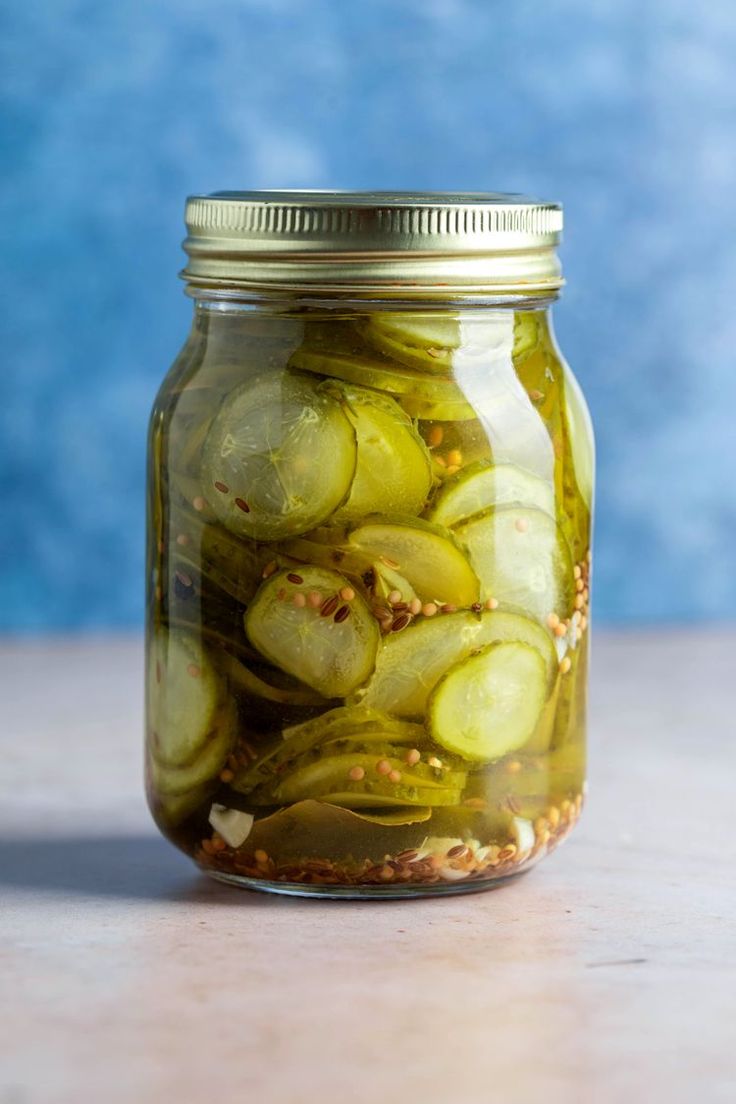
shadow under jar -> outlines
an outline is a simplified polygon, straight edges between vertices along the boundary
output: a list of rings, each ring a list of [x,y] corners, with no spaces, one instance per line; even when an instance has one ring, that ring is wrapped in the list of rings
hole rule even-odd
[[[562,281],[555,251],[563,214],[557,205],[500,194],[273,193],[219,193],[187,201],[186,280],[196,306],[191,334],[155,400],[149,443],[146,774],[150,806],[161,831],[215,878],[253,888],[315,896],[399,897],[479,890],[527,869],[566,837],[580,813],[584,790],[593,448],[590,420],[580,391],[554,340],[549,310]]]

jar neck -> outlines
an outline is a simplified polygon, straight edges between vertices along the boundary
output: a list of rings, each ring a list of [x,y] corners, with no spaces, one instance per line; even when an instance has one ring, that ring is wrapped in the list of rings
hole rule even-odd
[[[260,312],[271,314],[300,316],[306,313],[333,316],[338,313],[351,314],[366,314],[384,311],[407,313],[461,313],[469,311],[480,312],[490,309],[525,310],[544,311],[549,309],[558,298],[558,291],[541,292],[531,289],[528,295],[470,296],[450,295],[445,299],[411,297],[366,297],[352,298],[348,296],[265,294],[232,288],[217,288],[205,289],[188,285],[185,292],[194,300],[196,314],[234,314]]]

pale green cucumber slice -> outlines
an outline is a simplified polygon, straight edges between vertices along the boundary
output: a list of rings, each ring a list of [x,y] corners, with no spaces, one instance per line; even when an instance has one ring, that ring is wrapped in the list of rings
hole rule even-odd
[[[372,824],[388,827],[427,822],[432,817],[432,807],[417,807],[371,812],[366,811],[354,814],[357,818]]]
[[[413,393],[400,395],[399,400],[402,407],[408,415],[419,420],[445,422],[466,422],[478,419],[478,412],[472,404],[464,399],[457,397],[450,399],[436,398],[429,398]]]
[[[377,806],[384,804],[398,804],[433,805],[435,793],[442,799],[450,793],[461,793],[467,775],[462,771],[439,771],[422,764],[409,768],[402,758],[383,754],[351,753],[326,756],[305,764],[298,763],[277,781],[260,787],[251,794],[249,799],[256,805],[286,804],[310,798],[323,798],[337,804],[346,804],[324,795],[337,793],[357,796],[361,799],[371,798],[370,804]],[[391,772],[396,772],[395,781],[377,771],[378,765],[384,762],[388,764]],[[351,778],[351,772],[363,771],[363,778]]]
[[[362,330],[365,337],[372,345],[399,362],[426,372],[437,373],[446,373],[451,370],[453,353],[461,343],[461,325],[457,317],[440,314],[426,314],[390,312],[381,312],[369,316]]]
[[[493,644],[454,666],[444,675],[431,694],[428,712],[429,730],[435,742],[470,761],[490,762],[524,746],[533,736],[547,696],[547,674],[544,662],[537,649],[520,642]]]
[[[490,507],[511,504],[519,504],[544,510],[553,516],[555,512],[555,498],[553,484],[530,472],[511,464],[494,464],[485,459],[464,468],[444,484],[432,503],[427,513],[429,520],[450,527],[463,520]]]
[[[393,787],[394,793],[361,793],[354,789],[334,792],[325,795],[318,800],[340,807],[353,810],[364,809],[374,809],[378,807],[399,808],[431,808],[458,805],[462,791],[455,789],[436,789],[431,791],[431,801],[427,796],[427,790],[408,787]]]
[[[200,787],[181,793],[157,793],[152,798],[152,806],[159,822],[171,828],[176,827],[185,820],[209,799],[214,791],[215,786],[212,782]]]
[[[422,726],[396,720],[376,710],[342,706],[297,725],[284,729],[283,737],[273,741],[260,751],[258,758],[237,772],[231,785],[235,789],[245,794],[283,769],[285,765],[314,748],[343,741],[353,741],[363,744],[383,743],[393,745],[415,746],[427,737]]]
[[[528,311],[517,311],[514,315],[514,327],[513,350],[512,355],[514,360],[520,360],[524,358],[537,348],[540,339],[539,322],[536,314]]]
[[[568,435],[572,456],[575,479],[582,498],[588,509],[592,508],[594,487],[595,449],[593,429],[589,411],[581,390],[571,371],[566,371],[564,381],[564,398]]]
[[[365,602],[357,593],[349,603],[339,599],[339,591],[348,585],[345,575],[312,565],[295,572],[279,572],[263,583],[245,616],[245,629],[250,642],[274,664],[328,698],[343,697],[364,681],[372,672],[380,634],[377,623]],[[319,595],[320,607],[314,607],[308,602],[311,594]],[[344,608],[348,611],[343,620],[339,612]],[[303,605],[294,604],[303,597],[307,602]],[[323,607],[332,610],[326,617]]]
[[[510,612],[495,610],[476,614],[464,611],[418,620],[402,632],[386,636],[379,650],[374,673],[365,690],[357,692],[356,697],[364,707],[384,711],[399,717],[420,717],[425,713],[428,696],[448,669],[477,650],[496,642],[521,641],[537,649],[545,664],[548,693],[552,691],[557,676],[558,660],[551,634],[535,621]]]
[[[349,550],[365,555],[369,562],[381,562],[404,577],[418,597],[424,601],[461,606],[470,605],[478,599],[479,585],[475,573],[453,538],[446,530],[418,518],[390,517],[369,520],[349,534],[347,545]]]
[[[463,392],[450,378],[441,376],[434,377],[401,365],[392,364],[351,352],[343,352],[338,349],[312,348],[306,346],[294,352],[289,366],[391,394],[437,402],[462,403],[464,399]]]
[[[205,441],[202,474],[203,493],[226,528],[238,535],[257,540],[276,540],[303,533],[329,517],[348,495],[356,468],[356,433],[337,402],[306,379],[284,374],[248,383],[227,395]]]
[[[150,778],[157,793],[161,795],[179,795],[198,788],[217,777],[222,768],[233,745],[237,720],[237,715],[234,703],[230,702],[223,707],[211,733],[194,760],[185,765],[173,767],[161,763],[155,754],[151,754],[149,762]]]
[[[571,614],[574,590],[572,557],[565,538],[554,519],[544,511],[528,507],[505,506],[488,510],[456,525],[453,530],[481,581],[481,599],[496,598],[500,603],[511,605],[544,624],[552,613],[563,619]]]
[[[227,652],[222,652],[221,666],[232,686],[248,695],[280,704],[304,706],[313,706],[324,705],[324,697],[309,688],[284,689],[268,683],[251,670],[243,663]]]
[[[371,513],[393,511],[409,514],[419,514],[424,507],[432,484],[432,466],[428,450],[409,417],[393,399],[367,389],[331,382],[321,388],[340,401],[345,414],[355,430],[357,445],[357,465],[347,501],[330,518],[332,524],[352,522]]]
[[[173,767],[183,766],[196,759],[211,736],[222,702],[225,688],[224,681],[215,669],[209,654],[193,636],[177,631],[160,631],[151,639],[148,657],[147,699],[147,724],[150,750],[160,764]]]

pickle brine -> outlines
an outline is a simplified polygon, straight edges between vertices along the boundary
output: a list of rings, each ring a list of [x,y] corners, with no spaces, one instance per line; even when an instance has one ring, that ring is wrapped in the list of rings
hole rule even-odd
[[[558,353],[544,308],[412,311],[405,304],[394,310],[244,310],[233,305],[210,312],[200,305],[195,333],[161,391],[151,422],[146,774],[151,808],[163,831],[209,872],[236,882],[337,895],[364,892],[391,895],[478,887],[526,868],[565,837],[580,813],[584,785],[592,453],[584,401]]]

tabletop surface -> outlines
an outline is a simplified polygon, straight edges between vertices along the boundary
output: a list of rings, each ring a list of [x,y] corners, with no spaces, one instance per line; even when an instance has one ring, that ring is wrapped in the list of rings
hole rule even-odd
[[[7,644],[0,649],[2,732],[0,827],[1,960],[0,1103],[175,1102],[458,1104],[469,1102],[693,1102],[736,1101],[736,844],[734,798],[736,775],[736,634],[682,630],[670,634],[599,634],[595,640],[590,788],[587,809],[573,838],[537,869],[494,892],[422,901],[372,903],[305,901],[240,891],[206,879],[154,832],[140,794],[141,650],[137,640],[92,640]]]

